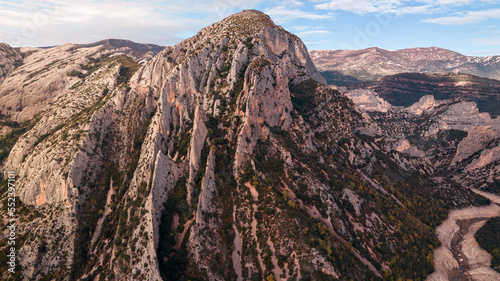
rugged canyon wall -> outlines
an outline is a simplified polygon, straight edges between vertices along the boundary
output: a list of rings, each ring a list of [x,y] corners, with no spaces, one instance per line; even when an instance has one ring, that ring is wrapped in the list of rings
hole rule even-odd
[[[438,101],[431,95],[424,96],[416,103],[408,107],[391,106],[374,91],[365,89],[358,89],[345,92],[356,104],[374,123],[374,127],[369,129],[387,137],[394,144],[385,146],[387,151],[394,149],[407,155],[399,161],[402,167],[417,166],[426,162],[435,175],[452,177],[463,186],[481,189],[498,194],[500,191],[498,183],[500,176],[499,166],[500,162],[499,150],[500,140],[500,119],[491,117],[488,113],[479,111],[476,104],[460,98]]]

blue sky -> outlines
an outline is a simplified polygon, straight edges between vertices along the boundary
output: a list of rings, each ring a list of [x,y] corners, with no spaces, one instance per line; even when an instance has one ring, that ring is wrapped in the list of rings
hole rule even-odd
[[[433,46],[447,48],[468,55],[500,55],[500,0],[423,0],[415,1],[393,0],[322,0],[262,1],[258,0],[150,1],[126,0],[96,1],[85,0],[13,1],[0,1],[0,42],[5,42],[14,46],[47,46],[68,43],[88,43],[107,38],[129,39],[140,43],[155,43],[161,45],[172,45],[195,34],[198,30],[231,14],[246,9],[258,9],[268,14],[278,24],[301,37],[309,49],[358,49],[376,46],[387,49],[395,49]]]

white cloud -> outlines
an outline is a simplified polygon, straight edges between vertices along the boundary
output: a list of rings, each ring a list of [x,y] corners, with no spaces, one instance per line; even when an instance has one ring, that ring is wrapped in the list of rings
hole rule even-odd
[[[270,16],[278,23],[284,23],[296,19],[322,20],[323,19],[333,19],[332,15],[324,14],[320,14],[308,12],[302,10],[296,9],[290,9],[284,6],[279,6],[264,10],[264,12]]]
[[[420,6],[411,6],[401,7],[397,9],[395,13],[400,15],[413,14],[427,14],[437,12],[441,10],[441,8],[430,5],[424,5]]]
[[[490,19],[500,19],[500,9],[489,9],[491,10],[477,11],[472,11],[461,14],[457,14],[456,16],[452,16],[436,18],[426,19],[421,21],[428,23],[434,23],[444,25],[464,25],[478,23],[483,22]]]
[[[497,36],[486,37],[469,39],[469,45],[491,46],[500,46],[500,37],[499,35],[495,35]]]
[[[428,13],[434,6],[426,3],[415,5],[407,5],[405,0],[338,0],[315,5],[316,9],[329,10],[341,10],[359,14],[378,13],[389,13],[401,15],[406,14]]]
[[[293,29],[299,31],[307,30],[310,29],[310,26],[292,26]]]
[[[107,38],[121,38],[133,40],[140,42],[148,42],[160,44],[175,44],[188,34],[194,35],[198,30],[231,14],[247,8],[252,8],[262,0],[253,1],[247,0],[208,0],[203,2],[192,0],[175,1],[171,0],[167,1],[114,0],[108,1],[86,0],[74,1],[51,0],[41,1],[20,0],[15,3],[0,0],[0,40],[16,46],[30,45],[34,46],[63,44],[68,42],[81,43],[87,43]]]
[[[304,3],[299,1],[292,0],[292,1],[287,2],[287,3],[296,7],[300,7],[304,5]]]
[[[327,34],[332,34],[332,32],[327,30],[308,30],[310,31],[305,31],[299,32],[295,35],[298,35],[300,37],[304,37],[312,35]]]
[[[305,41],[306,46],[310,46],[321,45],[330,44],[334,41],[330,40],[320,40],[316,41]]]
[[[377,13],[384,12],[396,9],[402,3],[398,0],[338,0],[316,5],[316,8],[320,9],[335,10],[342,10],[356,13],[360,14],[371,13]]]
[[[433,5],[442,6],[451,5],[458,6],[470,4],[476,1],[474,0],[423,0],[419,1],[421,2]]]
[[[331,0],[330,1],[314,5],[317,9],[328,10],[341,10],[359,14],[362,15],[372,13],[389,13],[398,15],[415,14],[424,14],[447,11],[450,8],[484,2],[485,3],[490,3],[497,0],[419,0],[417,1],[401,0]]]

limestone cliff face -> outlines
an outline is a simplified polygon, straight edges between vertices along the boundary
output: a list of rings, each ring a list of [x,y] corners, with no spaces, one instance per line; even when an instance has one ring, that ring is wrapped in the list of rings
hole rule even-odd
[[[435,73],[429,74],[421,70],[417,73],[404,73],[382,77],[373,82],[367,83],[360,83],[356,85],[350,85],[349,88],[357,88],[366,87],[376,92],[384,99],[391,104],[397,106],[410,106],[418,101],[423,97],[429,95],[435,96],[436,100],[459,98],[477,103],[477,106],[481,112],[487,112],[493,115],[500,115],[499,109],[493,105],[499,102],[500,81],[497,78],[491,79],[465,74],[461,71],[458,73]],[[425,62],[421,62],[423,66],[429,66]]]
[[[98,48],[77,50],[75,46],[71,44],[67,44],[56,48],[44,49],[27,48],[20,51],[26,56],[23,60],[23,64],[7,77],[0,87],[0,98],[2,106],[1,113],[9,116],[16,121],[21,122],[31,119],[37,113],[45,109],[63,93],[69,90],[69,88],[80,80],[77,73],[80,64],[87,64],[88,60],[87,56],[93,56],[96,52]],[[75,75],[73,76],[71,71],[74,71]]]
[[[492,119],[488,113],[479,111],[475,103],[458,99],[441,101],[435,101],[432,96],[424,96],[419,103],[415,104],[408,109],[411,112],[427,116],[426,128],[421,139],[439,139],[443,137],[443,132],[450,132],[449,139],[436,146],[437,150],[428,151],[428,155],[437,160],[436,165],[451,170],[455,177],[466,186],[471,185],[477,188],[486,188],[492,181],[500,176],[499,172],[494,167],[500,159],[499,149],[500,135],[500,118]],[[448,149],[443,150],[437,147],[449,145]],[[435,153],[440,149],[442,153]]]
[[[476,126],[471,129],[468,134],[458,145],[456,154],[452,161],[453,165],[466,159],[473,155],[475,153],[482,150],[496,139],[500,137],[498,130],[493,129],[489,126]]]
[[[391,105],[386,101],[381,98],[374,92],[370,90],[360,89],[356,89],[351,91],[346,91],[346,96],[350,98],[357,105],[361,111],[369,111],[386,112],[390,109]]]
[[[197,35],[173,47],[168,47],[137,73],[137,87],[150,87],[158,98],[158,113],[157,128],[152,136],[148,136],[143,146],[152,148],[152,153],[144,158],[144,165],[151,166],[157,156],[166,155],[181,173],[171,176],[171,180],[159,186],[153,185],[151,212],[156,214],[150,229],[157,234],[166,194],[170,193],[180,178],[185,177],[186,204],[195,209],[193,221],[186,221],[184,227],[191,228],[189,236],[183,232],[175,239],[188,239],[187,249],[193,256],[193,262],[207,271],[215,266],[203,253],[203,249],[211,251],[224,251],[222,236],[206,234],[211,231],[218,233],[221,226],[219,221],[207,222],[206,213],[221,213],[220,200],[212,201],[213,196],[221,190],[216,185],[215,168],[216,150],[220,143],[232,143],[233,170],[226,176],[235,179],[239,178],[241,167],[248,158],[262,134],[269,134],[269,127],[288,129],[293,120],[290,115],[293,108],[290,97],[289,83],[293,80],[301,81],[309,77],[325,82],[309,59],[306,48],[300,40],[272,23],[267,16],[255,11],[249,11],[229,17],[221,22],[201,30]],[[140,159],[136,182],[148,182],[149,167],[142,168]],[[171,171],[157,172],[161,167],[154,167],[153,184],[158,181]],[[210,273],[211,278],[218,278],[232,272],[233,268],[221,269],[224,274]],[[148,278],[159,279],[158,271],[147,273]],[[154,252],[158,244],[150,243],[148,250]],[[227,130],[226,136],[220,135],[222,130]],[[137,270],[141,270],[143,263],[139,263]],[[164,143],[156,146],[151,143]]]
[[[20,53],[8,45],[0,42],[0,86],[5,79],[5,78],[13,72],[22,62],[22,57]]]
[[[51,50],[32,50],[22,66],[7,77],[12,82],[2,97],[7,101],[30,100],[29,106],[7,110],[13,120],[33,119],[28,125],[15,128],[18,138],[3,166],[18,171],[18,195],[24,206],[18,232],[24,242],[19,246],[20,276],[26,280],[52,279],[65,280],[210,280],[315,279],[367,279],[384,276],[420,279],[433,270],[427,257],[438,242],[432,230],[449,208],[475,203],[475,198],[469,191],[449,180],[435,179],[430,165],[419,166],[405,156],[413,144],[400,138],[384,138],[385,129],[377,125],[377,117],[358,109],[347,97],[327,86],[313,64],[302,41],[275,24],[264,13],[249,10],[231,16],[202,30],[195,36],[171,47],[167,47],[141,66],[125,55],[112,55],[95,47],[64,45]],[[393,109],[406,116],[418,116],[403,109],[394,109],[369,93],[360,93],[360,100],[377,104],[372,107],[393,115]],[[18,86],[29,79],[25,72],[39,74],[38,84],[41,95],[19,90]],[[414,249],[415,262],[405,268],[399,249]],[[52,80],[58,78],[54,91],[47,90]],[[49,64],[50,59],[55,56],[66,61]],[[65,75],[72,68],[82,74]],[[402,136],[406,131],[392,128]],[[34,228],[41,235],[30,235]],[[45,105],[39,98],[50,100]]]

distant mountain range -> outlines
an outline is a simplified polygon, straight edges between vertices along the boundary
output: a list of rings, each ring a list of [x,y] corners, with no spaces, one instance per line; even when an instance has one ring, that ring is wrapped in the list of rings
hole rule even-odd
[[[161,46],[153,44],[147,44],[137,43],[129,40],[115,39],[106,39],[94,43],[88,44],[77,44],[78,47],[83,48],[89,48],[93,47],[100,46],[108,50],[115,52],[123,52],[138,62],[145,62],[154,57],[158,53],[164,49],[164,46]]]
[[[371,48],[359,50],[316,50],[310,52],[311,58],[317,67],[329,84],[346,85],[358,82],[371,81],[383,76],[409,72],[430,73],[464,73],[489,78],[500,79],[500,56],[492,56],[482,57],[466,56],[456,52],[441,48],[431,47],[429,48],[411,48],[399,50],[388,50],[377,48]]]

